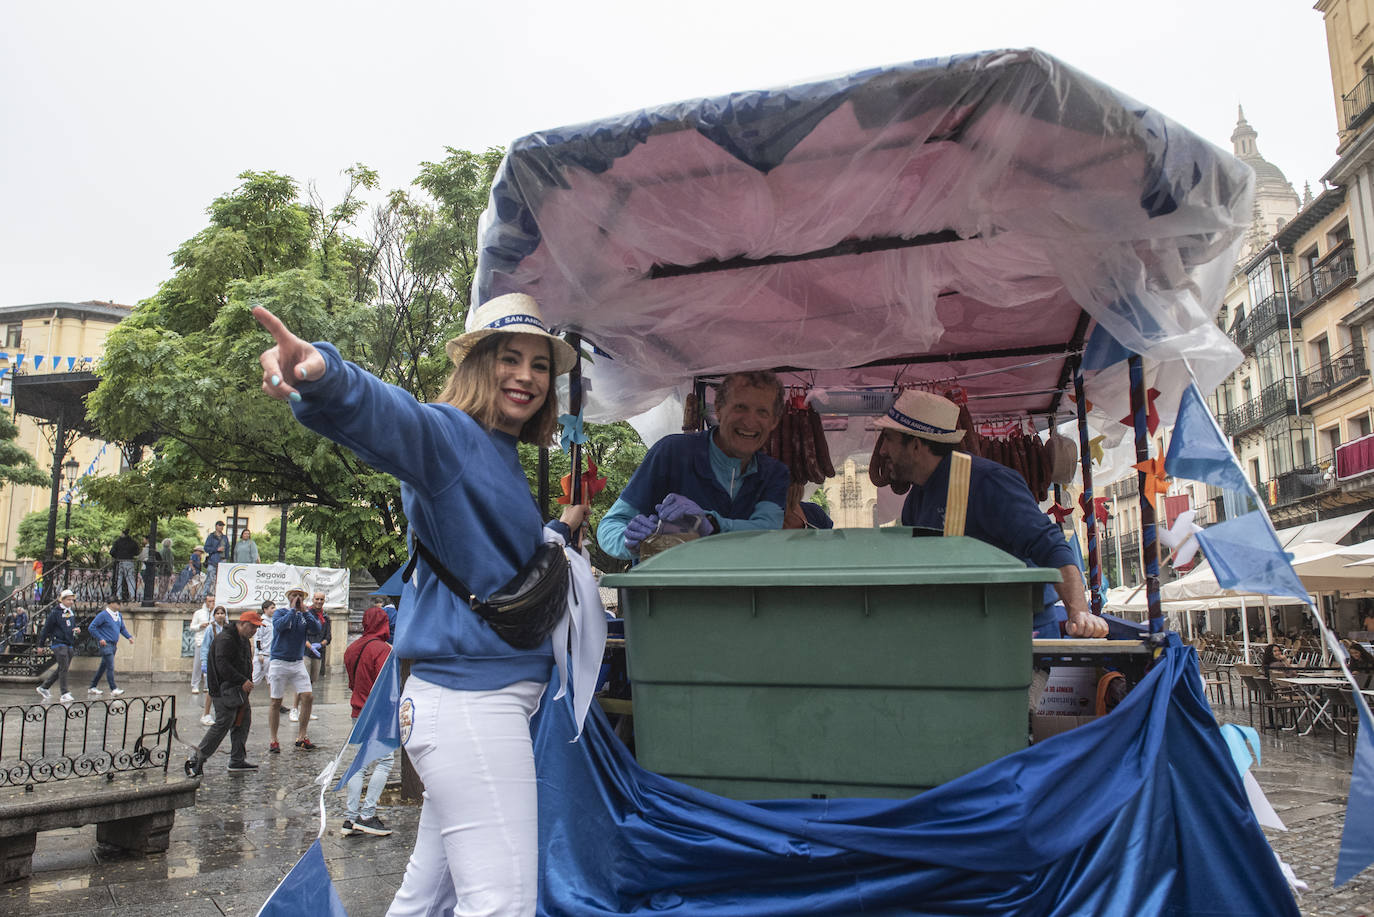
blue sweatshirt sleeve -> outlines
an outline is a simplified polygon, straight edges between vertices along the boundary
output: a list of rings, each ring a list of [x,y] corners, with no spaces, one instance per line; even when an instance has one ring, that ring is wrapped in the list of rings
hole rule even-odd
[[[120,633],[127,639],[132,639],[132,634],[128,630],[123,621],[121,616],[119,627]]]
[[[431,497],[449,488],[463,475],[464,466],[454,467],[453,455],[466,456],[472,453],[477,437],[486,435],[477,423],[450,405],[421,404],[406,390],[383,382],[359,367],[343,360],[334,346],[324,341],[313,344],[325,359],[326,371],[319,379],[294,383],[303,400],[292,404],[292,412],[303,425],[356,452],[366,463],[412,485],[421,495]],[[377,430],[385,430],[387,435],[377,436]]]
[[[640,512],[622,497],[617,500],[603,517],[598,525],[596,535],[598,543],[602,550],[620,559],[630,560],[634,557],[625,547],[625,530],[628,523]]]

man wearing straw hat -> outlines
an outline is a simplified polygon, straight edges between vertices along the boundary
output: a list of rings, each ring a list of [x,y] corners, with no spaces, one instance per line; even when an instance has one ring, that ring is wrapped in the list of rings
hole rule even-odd
[[[1067,612],[1066,635],[1074,637],[1106,637],[1106,621],[1091,614],[1085,599],[1085,584],[1071,549],[1060,530],[1037,505],[1020,475],[996,462],[954,451],[964,434],[958,427],[959,406],[934,393],[911,390],[902,393],[885,416],[875,421],[881,437],[881,453],[888,463],[892,482],[913,484],[902,509],[901,524],[941,530],[945,535],[968,535],[1007,552],[1033,566],[1060,570],[1061,582],[1046,590],[1045,609],[1034,618],[1033,629],[1037,636],[1060,637],[1055,594]]]

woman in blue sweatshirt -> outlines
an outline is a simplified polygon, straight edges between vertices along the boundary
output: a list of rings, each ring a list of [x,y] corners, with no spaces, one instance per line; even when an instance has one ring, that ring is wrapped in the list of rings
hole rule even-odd
[[[559,414],[552,382],[576,363],[573,348],[546,331],[534,299],[509,293],[470,312],[467,332],[447,342],[455,367],[437,402],[426,404],[343,360],[331,344],[302,341],[265,308],[255,308],[255,316],[276,342],[262,357],[264,391],[286,401],[302,424],[355,451],[372,466],[397,476],[411,532],[479,596],[486,597],[507,583],[541,545],[541,518],[517,455],[516,442],[551,443]],[[388,915],[450,913],[460,901],[465,914],[533,915],[537,896],[537,794],[529,724],[552,670],[551,640],[530,651],[510,647],[421,561],[414,578],[406,583],[394,641],[398,658],[413,660],[400,705],[401,740],[426,786],[416,845]],[[567,508],[560,521],[565,536],[585,521],[586,508]]]

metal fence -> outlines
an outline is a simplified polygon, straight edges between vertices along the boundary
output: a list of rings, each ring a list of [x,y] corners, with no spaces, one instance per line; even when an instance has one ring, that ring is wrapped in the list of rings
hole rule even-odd
[[[102,775],[111,780],[120,772],[160,769],[167,772],[176,713],[174,695],[124,698],[44,705],[12,706],[0,708],[0,786],[24,786]]]

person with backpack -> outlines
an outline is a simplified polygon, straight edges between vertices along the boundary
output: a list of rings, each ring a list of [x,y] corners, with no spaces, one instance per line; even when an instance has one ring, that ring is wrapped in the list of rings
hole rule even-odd
[[[345,650],[344,664],[352,694],[351,698],[352,716],[355,723],[390,652],[387,617],[380,607],[372,606],[364,612],[362,636]],[[345,816],[340,833],[344,836],[363,834],[381,837],[393,833],[376,814],[376,806],[393,766],[394,751],[374,762],[365,800],[361,798],[365,767],[354,774],[347,783],[347,799]]]

